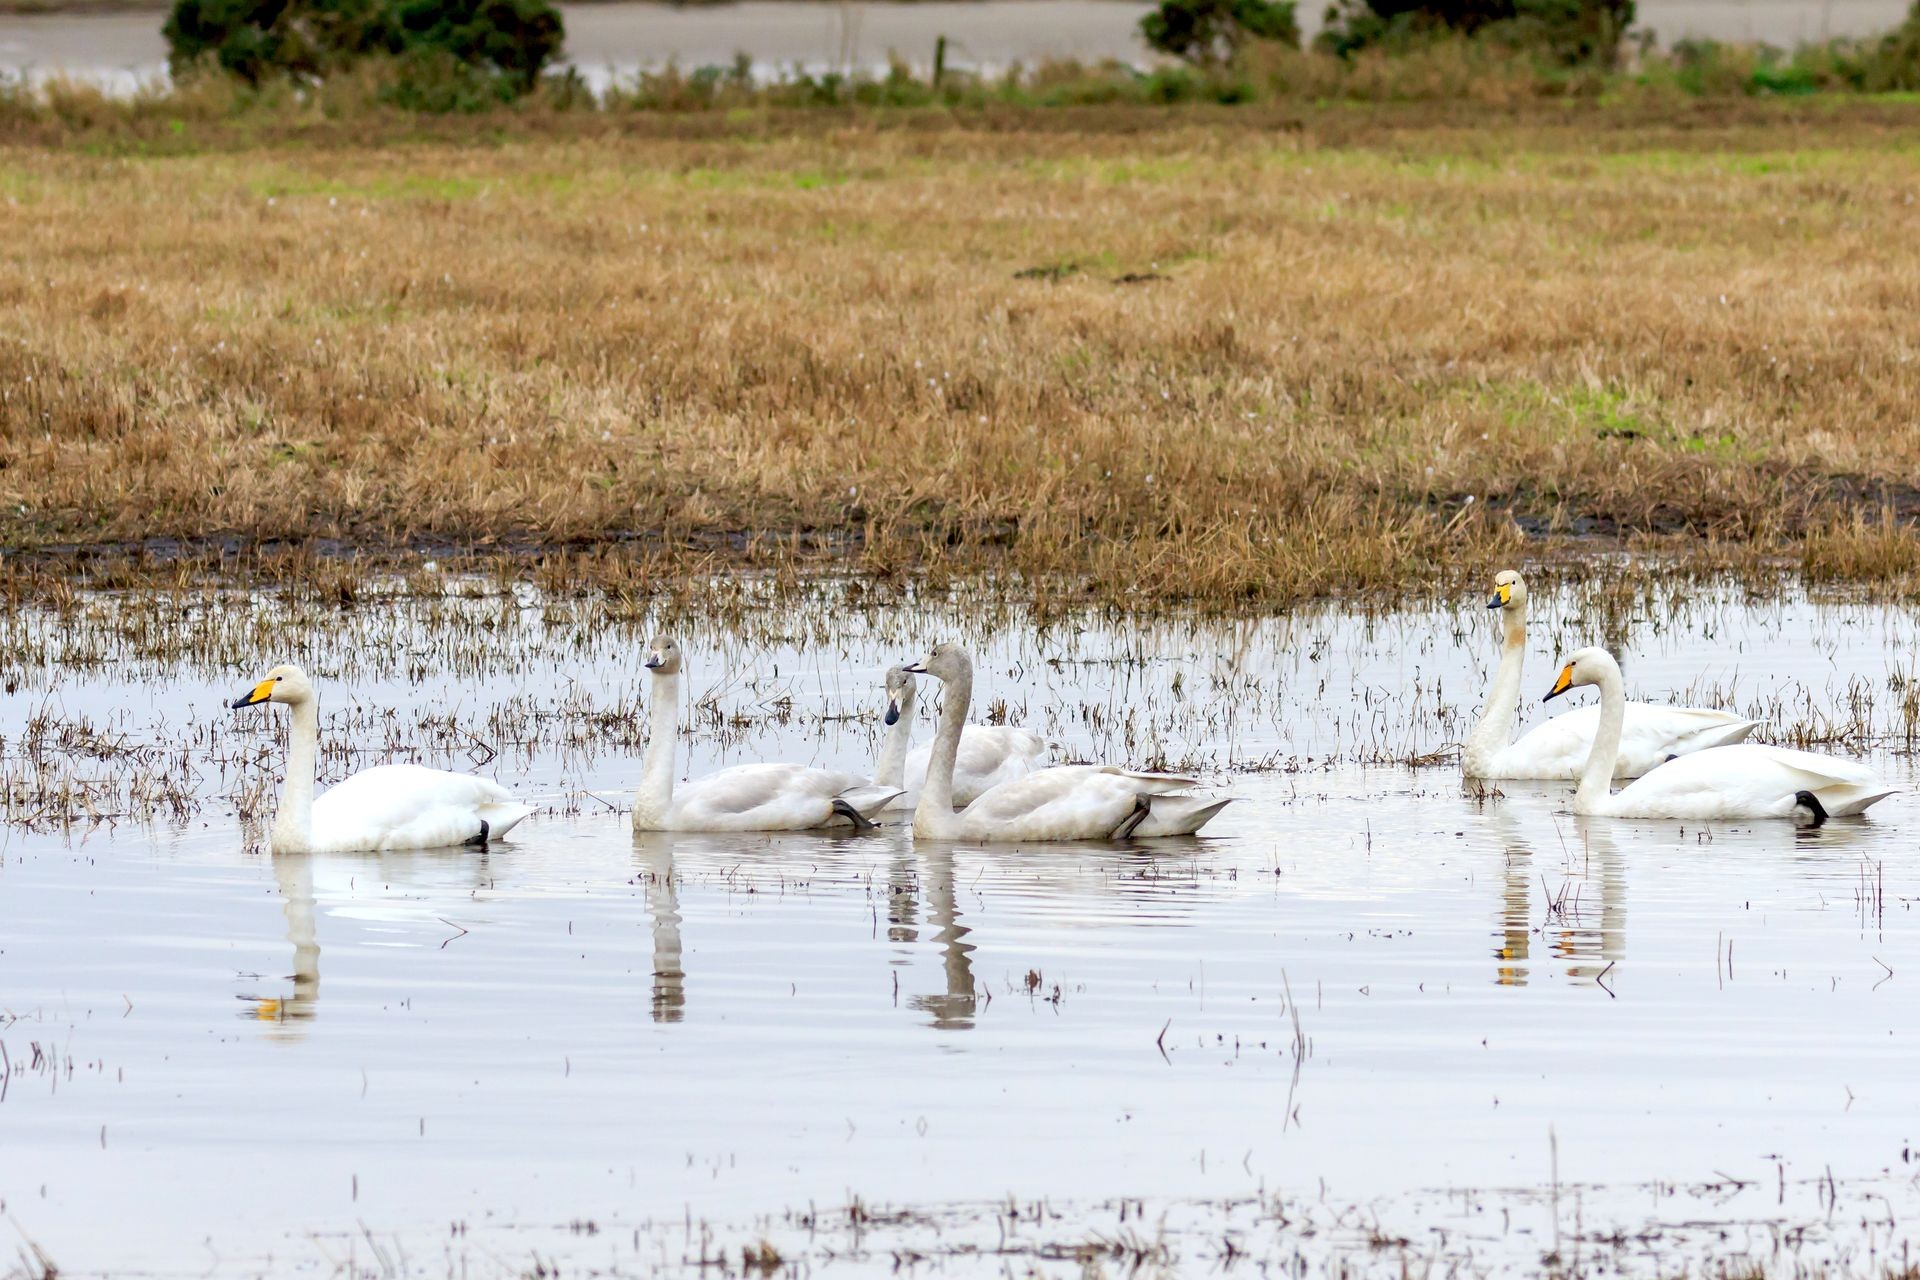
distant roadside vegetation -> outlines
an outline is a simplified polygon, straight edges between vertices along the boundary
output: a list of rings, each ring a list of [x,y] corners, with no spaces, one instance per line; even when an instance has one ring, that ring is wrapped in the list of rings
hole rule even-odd
[[[314,110],[333,116],[374,105],[411,111],[468,112],[536,106],[544,109],[687,112],[850,107],[959,109],[1191,103],[1461,101],[1497,105],[1544,99],[1618,100],[1649,95],[1718,97],[1920,92],[1920,0],[1899,27],[1877,38],[1828,40],[1791,49],[1693,39],[1662,49],[1634,30],[1635,0],[1333,0],[1315,37],[1304,41],[1293,0],[1165,0],[1140,21],[1141,39],[1162,56],[1154,66],[1052,61],[985,74],[951,66],[937,54],[930,67],[897,60],[883,70],[771,70],[741,57],[725,66],[651,68],[598,87],[563,65],[563,20],[550,0],[175,0],[165,25],[173,82],[121,105],[131,112],[233,113]],[[0,118],[46,121],[114,112],[77,86],[0,83]]]

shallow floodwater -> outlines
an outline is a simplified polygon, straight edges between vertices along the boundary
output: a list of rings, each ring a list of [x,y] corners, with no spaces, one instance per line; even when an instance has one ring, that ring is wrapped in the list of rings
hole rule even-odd
[[[1030,614],[944,599],[882,604],[835,586],[811,607],[746,601],[659,619],[479,584],[333,609],[232,594],[181,602],[100,595],[0,622],[0,785],[0,1255],[74,1274],[689,1274],[768,1241],[786,1268],[840,1272],[1227,1268],[1244,1261],[1396,1274],[1410,1266],[1480,1274],[1537,1269],[1550,1251],[1598,1270],[1671,1275],[1690,1259],[1865,1269],[1904,1257],[1917,1208],[1920,853],[1911,746],[1915,624],[1905,609],[1627,580],[1579,595],[1537,588],[1528,693],[1545,692],[1554,652],[1599,639],[1620,651],[1634,696],[1722,701],[1867,757],[1909,792],[1824,829],[1574,819],[1553,784],[1469,794],[1442,753],[1464,735],[1493,661],[1492,629],[1478,598],[1236,621]],[[1178,764],[1238,798],[1200,837],[1121,847],[928,845],[896,827],[868,835],[633,836],[624,809],[639,750],[643,638],[670,623],[692,658],[682,775],[749,758],[864,766],[879,728],[879,672],[938,637],[965,639],[980,655],[976,711],[1043,730],[1063,757]],[[280,763],[276,714],[223,708],[259,669],[293,655],[321,672],[325,777],[395,757],[479,769],[541,800],[543,810],[490,850],[277,858],[262,851],[263,787]]]

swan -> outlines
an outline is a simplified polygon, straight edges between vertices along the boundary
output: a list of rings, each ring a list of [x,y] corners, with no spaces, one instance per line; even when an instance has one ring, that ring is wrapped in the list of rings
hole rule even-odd
[[[274,666],[248,693],[230,703],[233,710],[271,702],[290,706],[291,728],[286,775],[269,840],[273,854],[401,850],[484,844],[503,835],[534,810],[498,783],[479,777],[407,764],[380,765],[349,776],[317,798],[313,795],[318,736],[318,700],[313,682],[299,666]]]
[[[966,724],[956,759],[952,798],[955,805],[963,808],[992,786],[1024,776],[1035,769],[1046,748],[1044,740],[1032,731],[1011,727]],[[912,809],[924,784],[932,749],[923,746],[909,752],[916,695],[916,680],[904,667],[895,665],[884,674],[888,703],[884,721],[888,729],[876,764],[875,783],[905,788],[888,808]]]
[[[1503,632],[1501,657],[1482,715],[1465,745],[1461,760],[1464,777],[1491,779],[1576,779],[1586,761],[1599,723],[1599,708],[1582,707],[1545,721],[1512,743],[1507,742],[1520,697],[1526,634],[1526,587],[1521,575],[1508,569],[1496,575],[1488,610],[1500,610]],[[1627,702],[1615,778],[1637,777],[1672,757],[1743,741],[1761,723],[1722,711]]]
[[[678,726],[683,658],[678,642],[663,635],[652,640],[645,666],[652,672],[652,724],[639,787],[635,794],[632,820],[635,831],[759,832],[800,830],[849,823],[860,829],[871,827],[871,818],[899,794],[898,788],[876,786],[848,773],[789,764],[745,764],[724,769],[675,788],[674,759]]]
[[[1855,815],[1895,792],[1859,763],[1813,753],[1748,743],[1678,757],[1656,767],[1615,794],[1610,789],[1626,708],[1619,666],[1603,648],[1584,648],[1569,656],[1545,700],[1550,700],[1577,686],[1592,685],[1600,689],[1599,728],[1572,805],[1576,814],[1619,817],[1682,819],[1700,821],[1771,818],[1790,818],[1818,825],[1831,816]]]
[[[945,683],[945,695],[926,780],[914,812],[913,832],[919,838],[992,842],[1138,838],[1194,833],[1230,802],[1226,799],[1187,794],[1197,780],[1177,776],[1127,771],[1116,766],[1078,765],[1049,767],[992,787],[958,813],[952,803],[955,768],[971,694],[973,666],[968,655],[956,645],[936,644],[925,661],[907,666],[908,674],[931,674]]]

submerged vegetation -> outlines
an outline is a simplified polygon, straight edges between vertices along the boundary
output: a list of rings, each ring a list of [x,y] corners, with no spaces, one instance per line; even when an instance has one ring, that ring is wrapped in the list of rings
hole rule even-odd
[[[13,117],[0,208],[0,541],[15,560],[73,546],[144,551],[153,565],[267,548],[619,558],[661,582],[739,566],[852,571],[874,580],[994,572],[1023,590],[1229,606],[1481,575],[1497,562],[1636,547],[1710,563],[1800,557],[1824,579],[1904,584],[1915,573],[1920,372],[1908,321],[1920,296],[1912,110],[1900,104],[1461,114],[1327,109],[832,118],[759,111],[709,120],[532,110],[423,127],[414,116],[206,116],[157,127],[130,104],[46,129]]]

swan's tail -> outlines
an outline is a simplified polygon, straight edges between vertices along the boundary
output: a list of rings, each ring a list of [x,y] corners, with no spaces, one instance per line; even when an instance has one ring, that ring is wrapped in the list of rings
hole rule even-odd
[[[519,802],[486,803],[478,807],[478,815],[487,825],[487,840],[496,840],[504,836],[515,826],[534,811],[533,807]]]
[[[1858,815],[1877,802],[1897,793],[1897,789],[1875,782],[1873,783],[1816,788],[1813,792],[1829,816],[1849,816]]]
[[[1689,734],[1673,743],[1670,749],[1670,756],[1737,744],[1745,741],[1756,730],[1764,726],[1764,721],[1735,719],[1728,723],[1711,725]]]
[[[892,802],[907,793],[896,787],[870,784],[848,788],[835,796],[836,801],[843,801],[862,819],[870,823],[875,816],[887,808]]]
[[[1154,795],[1149,800],[1149,812],[1137,824],[1131,833],[1134,838],[1183,835],[1195,833],[1230,803],[1233,798],[1187,795]]]

